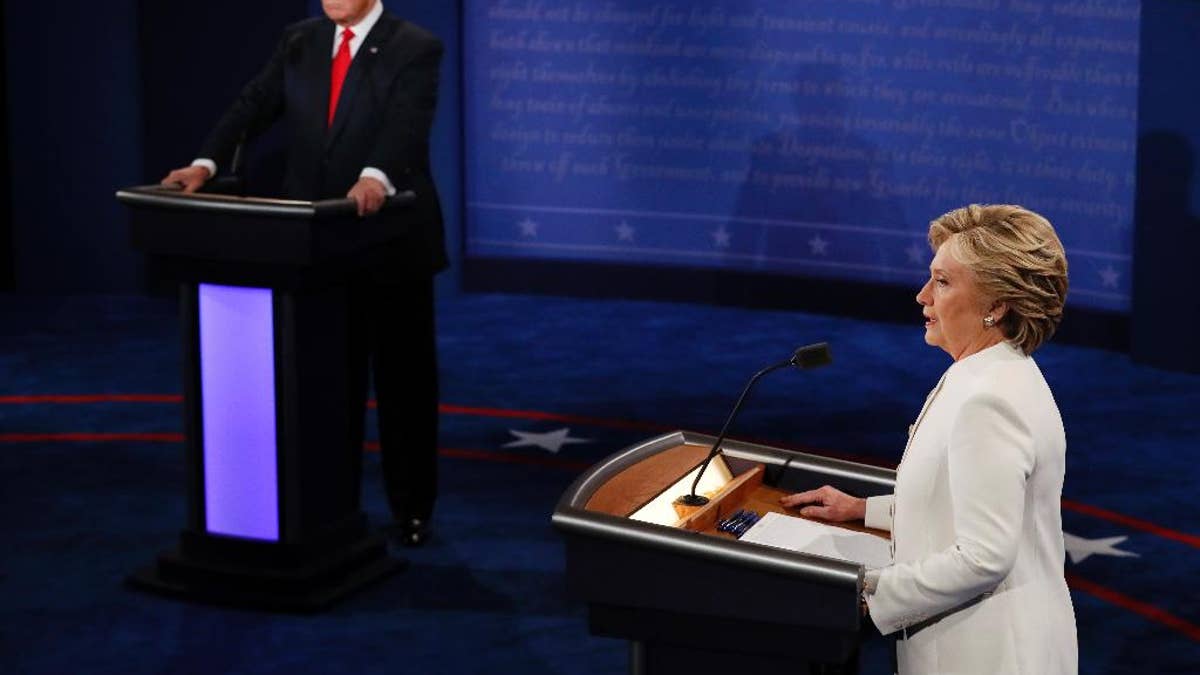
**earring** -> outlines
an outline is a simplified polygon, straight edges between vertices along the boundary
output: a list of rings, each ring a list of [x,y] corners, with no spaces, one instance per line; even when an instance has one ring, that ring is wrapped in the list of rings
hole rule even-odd
[[[983,318],[983,323],[985,327],[990,328],[994,327],[996,322],[993,316],[989,315]]]

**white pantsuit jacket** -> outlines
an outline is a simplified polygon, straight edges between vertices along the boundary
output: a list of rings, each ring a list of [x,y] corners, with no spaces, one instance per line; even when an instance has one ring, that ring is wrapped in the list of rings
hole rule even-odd
[[[940,619],[896,643],[900,675],[961,674],[1076,674],[1078,657],[1074,612],[1064,577],[1064,545],[1060,506],[1065,464],[1065,435],[1058,408],[1036,363],[1005,341],[952,364],[928,399],[913,429],[898,471],[893,495],[867,499],[867,526],[892,530],[894,564],[878,571],[876,591],[867,597],[871,619],[885,636],[944,614]]]

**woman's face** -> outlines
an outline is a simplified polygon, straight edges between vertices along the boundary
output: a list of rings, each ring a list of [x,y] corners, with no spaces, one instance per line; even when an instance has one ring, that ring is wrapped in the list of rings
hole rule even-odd
[[[922,307],[925,318],[925,340],[929,345],[943,348],[955,361],[998,343],[1003,339],[999,327],[990,328],[984,325],[984,317],[989,315],[989,304],[976,284],[974,273],[956,260],[950,253],[947,243],[942,243],[930,265],[930,277],[915,298]],[[990,314],[999,322],[1003,310],[994,307]]]

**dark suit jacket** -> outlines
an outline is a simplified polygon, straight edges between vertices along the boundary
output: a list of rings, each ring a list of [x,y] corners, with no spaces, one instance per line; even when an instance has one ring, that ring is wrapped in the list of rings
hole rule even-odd
[[[447,266],[441,210],[429,168],[429,136],[436,105],[439,67],[443,49],[441,42],[424,29],[384,12],[365,38],[347,73],[332,127],[327,127],[327,118],[335,24],[323,16],[289,26],[267,65],[245,88],[205,141],[200,156],[213,159],[219,167],[229,167],[235,147],[243,140],[253,138],[279,120],[287,127],[288,159],[283,185],[284,197],[308,200],[344,197],[367,165],[382,170],[399,190],[413,189],[418,199],[415,208],[384,211],[379,217],[394,219],[404,234],[396,243],[373,252],[371,268],[374,277],[383,281],[436,272]]]

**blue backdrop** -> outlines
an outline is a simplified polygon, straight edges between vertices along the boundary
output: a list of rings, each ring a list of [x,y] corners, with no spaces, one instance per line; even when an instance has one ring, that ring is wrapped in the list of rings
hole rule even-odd
[[[929,219],[971,201],[1020,203],[1045,214],[1059,228],[1072,264],[1072,304],[1128,312],[1138,73],[1138,2],[851,1],[702,0],[676,3],[480,0],[464,4],[467,256],[611,261],[779,272],[911,285],[920,281],[930,256],[924,237]]]

